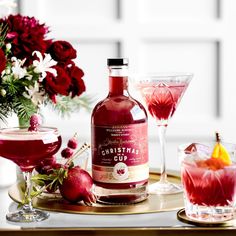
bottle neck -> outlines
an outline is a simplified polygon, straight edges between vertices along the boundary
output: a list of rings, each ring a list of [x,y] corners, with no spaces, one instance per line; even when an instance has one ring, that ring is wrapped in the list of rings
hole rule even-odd
[[[110,66],[109,69],[109,95],[112,96],[124,95],[128,96],[129,95],[128,90],[128,67],[126,66]]]

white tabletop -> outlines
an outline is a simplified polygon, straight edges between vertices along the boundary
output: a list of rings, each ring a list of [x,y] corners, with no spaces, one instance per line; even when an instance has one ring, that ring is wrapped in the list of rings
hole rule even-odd
[[[155,231],[163,232],[171,230],[182,231],[188,231],[192,236],[195,230],[204,230],[202,228],[180,222],[177,218],[177,211],[162,212],[143,214],[121,215],[96,215],[74,214],[50,212],[50,218],[42,222],[30,223],[11,223],[6,220],[5,216],[7,212],[16,210],[17,206],[9,197],[7,188],[0,189],[0,234],[6,235],[6,232],[12,232],[8,235],[17,235],[17,232],[29,232],[29,230],[35,230],[33,236],[37,235],[37,230],[45,230],[53,235],[53,231],[67,230],[71,232],[72,229],[77,232],[84,230],[87,232],[92,231],[97,235],[101,235],[96,233],[97,230],[105,230],[103,234],[108,228],[110,231],[128,229],[124,232],[131,234],[128,232],[134,232],[131,230],[145,230],[149,233],[153,233]],[[236,228],[231,228],[227,227],[227,235],[231,232],[235,234]],[[224,228],[211,228],[213,234],[216,230]],[[210,233],[209,228],[208,229],[208,233]],[[222,230],[221,235],[224,233]],[[74,235],[80,235],[79,233]],[[155,235],[154,233],[149,235]]]

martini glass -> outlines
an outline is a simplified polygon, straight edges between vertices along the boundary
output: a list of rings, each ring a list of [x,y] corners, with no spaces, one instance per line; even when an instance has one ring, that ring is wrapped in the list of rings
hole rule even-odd
[[[172,183],[167,180],[166,166],[165,161],[165,135],[169,120],[173,116],[180,101],[190,82],[192,78],[192,74],[154,74],[156,75],[138,76],[134,79],[135,86],[140,92],[146,104],[148,110],[152,117],[156,120],[158,128],[159,133],[160,149],[161,165],[160,172],[161,176],[159,181],[149,186],[149,192],[156,194],[168,194],[177,193],[182,191],[182,186]]]
[[[57,128],[47,127],[41,127],[36,131],[28,131],[28,128],[15,127],[17,128],[6,128],[0,129],[0,156],[10,160],[17,164],[20,168],[22,170],[25,182],[25,198],[23,202],[23,206],[20,210],[15,212],[11,212],[6,215],[7,220],[14,222],[35,222],[44,220],[49,217],[49,213],[33,208],[32,204],[32,200],[30,195],[31,187],[31,177],[33,169],[37,166],[42,159],[49,157],[55,154],[59,149],[61,145],[61,137],[58,132]]]

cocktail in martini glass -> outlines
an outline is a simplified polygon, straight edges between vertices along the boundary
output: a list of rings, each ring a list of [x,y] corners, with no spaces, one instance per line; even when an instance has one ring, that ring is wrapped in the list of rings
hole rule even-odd
[[[154,75],[141,76],[137,76],[134,79],[135,87],[140,91],[143,98],[146,104],[148,110],[152,117],[156,120],[158,126],[161,154],[160,152],[161,162],[161,169],[160,167],[161,176],[159,181],[149,186],[149,192],[159,194],[169,194],[176,193],[182,191],[181,186],[170,182],[167,179],[166,167],[165,162],[165,135],[169,120],[173,116],[180,101],[190,82],[192,78],[192,74],[156,74]]]
[[[28,128],[23,128],[18,127],[14,128],[8,128],[0,129],[0,156],[10,160],[16,163],[20,168],[22,170],[26,185],[25,190],[25,196],[23,208],[18,211],[9,213],[6,216],[7,220],[14,222],[30,222],[41,221],[48,218],[49,214],[46,212],[33,208],[30,195],[31,186],[30,181],[32,172],[35,167],[45,158],[49,157],[55,154],[59,149],[61,145],[61,137],[58,132],[57,128],[45,127],[41,127],[36,131],[28,131]]]

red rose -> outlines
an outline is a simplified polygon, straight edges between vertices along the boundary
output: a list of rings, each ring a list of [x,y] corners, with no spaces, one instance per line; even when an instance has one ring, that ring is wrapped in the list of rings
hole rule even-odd
[[[48,93],[51,99],[55,102],[55,95],[59,94],[67,96],[69,95],[69,88],[71,83],[71,79],[70,78],[64,69],[58,66],[53,67],[57,70],[57,74],[56,78],[53,74],[49,73],[47,75],[45,79],[44,78],[45,88],[46,92]]]
[[[0,73],[5,69],[6,65],[6,58],[4,53],[2,49],[0,47]]]
[[[56,41],[52,43],[48,50],[48,51],[53,59],[59,62],[65,63],[68,64],[72,59],[76,58],[76,51],[69,42],[65,41]]]
[[[69,91],[71,92],[71,96],[73,97],[81,95],[86,89],[84,82],[82,79],[82,78],[84,75],[83,71],[78,67],[74,65],[71,65],[73,66],[67,68],[67,72],[71,79],[71,85]]]
[[[5,41],[5,43],[11,43],[12,48],[11,49],[12,54],[19,59],[23,59],[26,58],[26,65],[31,64],[33,60],[32,53],[34,51],[40,51],[43,55],[48,47],[48,44],[51,43],[51,40],[45,40],[46,35],[49,31],[45,24],[39,24],[39,21],[32,17],[23,16],[19,14],[16,15],[10,15],[6,18],[0,19],[0,23],[7,24],[8,30]]]

